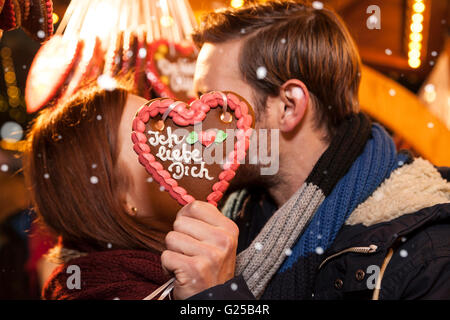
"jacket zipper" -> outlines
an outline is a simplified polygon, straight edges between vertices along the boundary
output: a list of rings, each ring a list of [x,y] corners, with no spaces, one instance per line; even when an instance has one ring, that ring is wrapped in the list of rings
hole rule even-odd
[[[330,260],[336,257],[345,253],[359,253],[363,254],[374,253],[378,248],[379,247],[373,244],[372,244],[367,247],[354,247],[348,248],[332,255],[328,257],[324,260],[322,262],[319,266],[319,270],[320,270],[322,266]]]

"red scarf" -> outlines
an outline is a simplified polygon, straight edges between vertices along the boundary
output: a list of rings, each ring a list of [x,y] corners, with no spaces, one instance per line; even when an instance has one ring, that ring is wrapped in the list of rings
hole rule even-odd
[[[167,281],[170,277],[164,273],[161,266],[160,255],[149,251],[131,250],[108,250],[110,251],[91,252],[86,256],[72,259],[67,263],[56,268],[45,284],[42,293],[42,297],[47,300],[62,299],[95,299],[99,300],[128,299],[142,299],[150,294],[156,289]],[[67,283],[68,278],[75,274],[66,269],[72,265],[79,266],[81,289],[69,289]],[[69,284],[74,283],[69,280]]]

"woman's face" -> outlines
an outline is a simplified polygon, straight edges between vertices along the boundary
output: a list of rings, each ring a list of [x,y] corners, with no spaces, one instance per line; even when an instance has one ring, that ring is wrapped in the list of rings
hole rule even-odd
[[[138,110],[147,100],[141,97],[129,93],[119,127],[119,147],[118,170],[123,170],[122,174],[128,177],[129,181],[129,186],[126,197],[127,204],[129,212],[132,212],[131,208],[134,207],[138,210],[136,214],[139,217],[151,218],[153,227],[160,231],[166,232],[170,231],[177,212],[182,207],[164,191],[160,191],[160,186],[155,182],[148,182],[149,175],[144,168],[138,161],[138,157],[133,148],[133,144],[131,140],[132,124],[135,115]]]

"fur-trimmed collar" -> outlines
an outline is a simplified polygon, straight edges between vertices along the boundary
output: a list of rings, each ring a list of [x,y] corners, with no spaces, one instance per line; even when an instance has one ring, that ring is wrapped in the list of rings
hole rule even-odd
[[[450,182],[442,178],[437,169],[428,161],[421,158],[417,158],[410,164],[404,165],[393,172],[390,177],[383,182],[368,199],[357,207],[346,221],[346,225],[351,225],[362,224],[366,226],[370,226],[382,222],[390,221],[405,214],[412,213],[424,208],[438,204],[450,202]]]

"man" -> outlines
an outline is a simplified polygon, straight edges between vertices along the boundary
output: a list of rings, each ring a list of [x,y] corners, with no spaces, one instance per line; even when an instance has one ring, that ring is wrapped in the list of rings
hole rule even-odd
[[[279,171],[274,175],[262,176],[254,166],[242,165],[233,189],[246,188],[247,192],[231,194],[222,212],[235,219],[235,223],[209,204],[196,201],[179,211],[173,230],[166,237],[167,250],[162,253],[162,265],[176,276],[174,297],[200,299],[401,299],[450,298],[450,187],[448,169],[438,170],[424,159],[414,159],[407,153],[396,153],[393,141],[381,126],[374,124],[359,111],[357,94],[360,80],[360,60],[355,46],[344,24],[333,12],[325,8],[318,10],[303,2],[283,1],[260,4],[235,10],[222,11],[210,14],[193,37],[200,49],[195,78],[195,86],[199,94],[213,90],[231,90],[245,97],[255,108],[257,129],[279,130]]]

